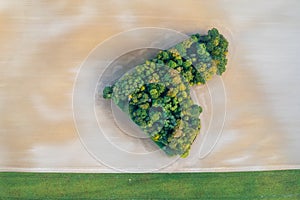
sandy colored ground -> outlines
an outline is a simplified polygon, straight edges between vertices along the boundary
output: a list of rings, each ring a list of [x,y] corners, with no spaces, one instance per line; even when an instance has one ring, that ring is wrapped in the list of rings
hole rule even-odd
[[[279,0],[270,2],[252,1],[140,1],[91,1],[87,2],[77,1],[40,1],[36,2],[26,1],[2,1],[0,3],[0,154],[0,170],[85,171],[107,172],[112,170],[96,161],[84,148],[80,141],[74,125],[72,109],[72,97],[73,85],[81,64],[93,48],[101,42],[113,35],[136,27],[160,27],[173,29],[189,34],[215,26],[227,33],[231,40],[230,58],[228,69],[223,78],[226,91],[226,120],[220,139],[211,153],[201,159],[197,153],[193,153],[189,158],[177,161],[164,171],[199,171],[300,168],[300,158],[297,154],[300,142],[299,129],[300,120],[299,87],[300,42],[298,36],[300,32],[300,3],[296,0]]]

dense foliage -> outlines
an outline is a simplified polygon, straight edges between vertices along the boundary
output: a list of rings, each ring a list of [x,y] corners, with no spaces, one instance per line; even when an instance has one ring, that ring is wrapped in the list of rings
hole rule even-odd
[[[198,43],[203,43],[206,47],[206,49],[209,53],[210,54],[213,61],[213,63],[217,68],[217,73],[218,75],[222,75],[222,73],[226,71],[227,60],[226,56],[228,52],[228,42],[222,34],[220,34],[216,28],[212,28],[214,29],[208,31],[208,35],[205,35],[201,36],[198,34],[194,35],[198,38]]]
[[[143,64],[137,66],[119,79],[114,85],[105,87],[103,91],[103,97],[107,99],[112,99],[123,111],[127,113],[134,122],[147,134],[151,137],[153,141],[165,151],[169,155],[180,155],[183,157],[187,156],[192,143],[195,139],[201,127],[199,116],[202,111],[201,107],[193,103],[190,94],[190,86],[202,84],[209,80],[216,74],[221,75],[226,69],[225,67],[227,63],[226,55],[228,50],[228,43],[224,37],[215,28],[208,31],[208,35],[202,36],[198,34],[193,35],[188,39],[167,50],[160,51],[156,57],[147,61]]]

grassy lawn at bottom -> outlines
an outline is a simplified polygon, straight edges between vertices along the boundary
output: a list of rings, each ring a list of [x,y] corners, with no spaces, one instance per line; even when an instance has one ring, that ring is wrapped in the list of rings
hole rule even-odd
[[[0,199],[99,199],[202,199],[225,199],[300,199],[300,170],[288,170],[284,171],[244,172],[208,173],[174,173],[170,174],[164,173],[134,174],[94,174],[72,173],[30,173],[4,172],[0,173]]]

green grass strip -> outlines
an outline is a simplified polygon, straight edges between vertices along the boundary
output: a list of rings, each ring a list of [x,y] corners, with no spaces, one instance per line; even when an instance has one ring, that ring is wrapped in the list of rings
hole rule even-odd
[[[71,173],[28,173],[6,172],[0,173],[0,199],[300,199],[300,170],[288,170],[286,171],[243,172],[211,173],[174,173],[170,174],[164,173],[138,174],[93,174]]]

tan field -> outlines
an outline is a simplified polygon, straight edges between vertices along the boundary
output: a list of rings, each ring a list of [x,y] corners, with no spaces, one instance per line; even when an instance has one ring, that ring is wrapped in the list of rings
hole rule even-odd
[[[85,126],[74,119],[73,90],[76,85],[76,78],[85,60],[98,45],[112,36],[133,29],[145,27],[155,27],[175,30],[185,34],[189,34],[198,32],[203,33],[212,27],[216,27],[230,40],[230,47],[228,68],[221,80],[218,76],[207,85],[195,89],[198,100],[205,110],[201,117],[203,126],[202,131],[192,147],[191,155],[185,159],[173,160],[165,167],[156,170],[169,172],[178,171],[226,171],[284,169],[300,169],[299,149],[300,137],[298,133],[300,126],[300,73],[298,69],[300,62],[300,41],[298,36],[300,32],[300,2],[296,0],[279,0],[270,2],[252,1],[152,1],[91,1],[86,3],[79,1],[39,1],[35,3],[3,0],[0,4],[0,163],[0,171],[69,171],[76,172],[147,171],[142,169],[143,165],[136,160],[112,153],[99,144],[99,150],[114,158],[113,165],[96,157],[96,153],[79,137],[86,133],[78,133],[78,126]],[[155,147],[139,139],[116,135],[118,140],[115,144],[137,151],[142,151],[133,144],[146,145],[150,151],[155,151]],[[126,162],[137,163],[136,167],[122,168]],[[158,159],[150,162],[163,162],[164,156],[160,154]],[[114,48],[120,48],[117,44],[107,51],[115,52]],[[213,93],[222,89],[222,96]],[[147,155],[142,158],[147,163]],[[88,84],[90,80],[86,79],[84,84]],[[115,126],[113,122],[106,126]],[[93,138],[87,138],[97,144]]]

